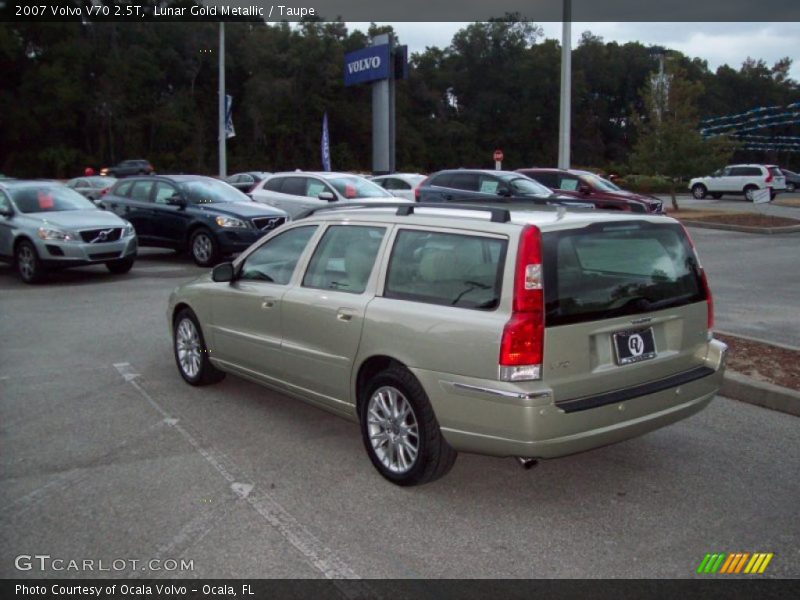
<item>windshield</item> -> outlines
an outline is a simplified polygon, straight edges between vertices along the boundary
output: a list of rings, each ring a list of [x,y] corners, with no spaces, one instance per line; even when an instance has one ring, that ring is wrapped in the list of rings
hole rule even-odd
[[[351,199],[383,197],[392,198],[393,196],[375,183],[359,177],[351,176],[353,177],[340,177],[327,180],[329,184],[333,186],[339,194],[348,199]]]
[[[508,182],[514,192],[518,194],[540,196],[549,196],[553,194],[551,189],[531,179],[523,177],[520,177],[509,180]]]
[[[39,186],[32,185],[8,190],[14,203],[19,211],[23,213],[54,212],[76,210],[99,210],[93,203],[80,194],[65,186],[48,184]]]
[[[679,224],[605,223],[578,229],[543,234],[544,256],[543,263],[550,266],[545,272],[546,325],[553,326],[638,314],[705,300],[705,294],[696,257]]]
[[[594,188],[604,191],[621,191],[621,188],[609,181],[593,174],[583,174],[582,178],[587,182]]]
[[[250,198],[240,191],[225,182],[209,179],[184,182],[179,184],[180,189],[183,191],[189,203],[196,204],[222,203],[235,202],[250,202]]]

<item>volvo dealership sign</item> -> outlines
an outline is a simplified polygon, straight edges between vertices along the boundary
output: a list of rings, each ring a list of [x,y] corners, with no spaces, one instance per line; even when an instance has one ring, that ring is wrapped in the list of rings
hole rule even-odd
[[[365,48],[346,54],[344,60],[344,84],[347,86],[389,78],[393,64],[390,58],[390,44],[382,44]]]

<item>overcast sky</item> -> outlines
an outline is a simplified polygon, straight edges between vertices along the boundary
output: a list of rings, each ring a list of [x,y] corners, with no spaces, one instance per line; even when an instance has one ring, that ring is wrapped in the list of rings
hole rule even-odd
[[[707,60],[712,70],[725,63],[737,69],[748,56],[763,60],[770,66],[785,55],[796,59],[790,72],[793,79],[800,80],[800,23],[602,23],[572,23],[573,48],[582,32],[589,30],[602,37],[606,42],[615,41],[619,42],[638,41],[646,45],[660,45],[680,51],[691,57],[698,57]],[[469,24],[448,22],[444,23],[392,23],[402,44],[408,44],[410,52],[424,51],[426,46],[445,47],[449,45],[455,32]],[[561,23],[541,23],[547,38],[561,38]],[[369,23],[348,23],[350,28],[366,31]]]

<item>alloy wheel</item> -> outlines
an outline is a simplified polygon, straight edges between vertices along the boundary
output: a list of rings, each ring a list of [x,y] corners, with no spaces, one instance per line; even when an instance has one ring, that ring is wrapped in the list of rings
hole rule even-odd
[[[411,470],[416,463],[420,448],[419,426],[413,408],[407,398],[396,387],[385,386],[377,389],[370,398],[367,410],[367,431],[374,454],[386,469],[397,474],[404,474]]]
[[[198,376],[202,361],[202,351],[199,334],[193,322],[189,318],[185,318],[180,321],[176,330],[176,337],[175,341],[179,364],[181,369],[187,377],[193,379]]]

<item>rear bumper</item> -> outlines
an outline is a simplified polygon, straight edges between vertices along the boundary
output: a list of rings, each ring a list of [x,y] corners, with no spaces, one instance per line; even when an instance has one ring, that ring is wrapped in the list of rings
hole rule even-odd
[[[552,458],[576,453],[632,438],[673,423],[699,412],[713,399],[722,383],[727,347],[714,339],[708,344],[703,366],[707,370],[703,375],[669,387],[656,385],[653,392],[570,412],[553,402],[552,392],[544,385],[534,390],[495,381],[475,380],[438,373],[414,370],[430,398],[445,437],[456,450],[496,456],[518,456],[536,458]],[[636,386],[647,392],[645,386]]]

